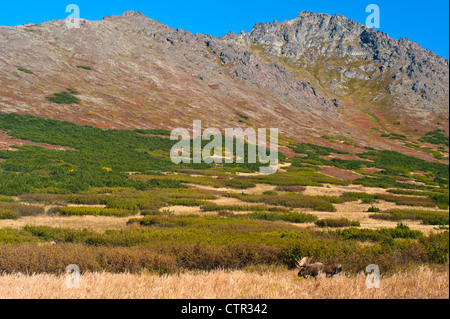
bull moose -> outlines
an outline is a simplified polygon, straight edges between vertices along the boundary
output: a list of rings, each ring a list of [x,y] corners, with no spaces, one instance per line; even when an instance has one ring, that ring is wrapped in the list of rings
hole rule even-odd
[[[318,262],[312,264],[310,263],[313,257],[305,257],[301,259],[300,258],[296,261],[296,265],[299,269],[298,277],[304,277],[305,279],[309,276],[316,277],[321,273],[325,273],[327,277],[331,277],[341,272],[342,270],[342,264],[338,263],[325,264]]]

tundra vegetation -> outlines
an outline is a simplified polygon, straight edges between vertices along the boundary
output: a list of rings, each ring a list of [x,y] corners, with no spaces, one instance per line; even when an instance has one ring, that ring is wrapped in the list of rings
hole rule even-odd
[[[448,163],[432,162],[395,152],[364,149],[361,153],[353,154],[313,144],[288,142],[296,156],[289,158],[279,154],[281,162],[291,164],[271,175],[258,175],[259,164],[174,164],[170,161],[169,152],[174,142],[167,138],[169,132],[165,129],[107,130],[60,121],[44,119],[27,115],[0,114],[0,130],[14,138],[41,144],[43,146],[12,145],[13,150],[0,150],[0,273],[64,274],[66,265],[77,264],[84,275],[92,272],[178,274],[188,271],[215,271],[223,269],[236,271],[258,267],[269,267],[293,271],[299,258],[310,256],[327,272],[327,265],[335,265],[333,275],[341,271],[348,276],[355,276],[370,264],[377,264],[386,276],[424,265],[448,268],[449,244],[448,222],[449,216]],[[354,172],[363,175],[352,183],[321,173],[324,165]],[[359,160],[329,159],[336,155],[355,155]],[[109,221],[101,230],[93,229],[90,223]],[[67,94],[71,96],[79,93],[68,87]],[[371,174],[362,168],[377,168]],[[357,212],[345,209],[353,206],[359,208]],[[51,149],[45,145],[62,146]]]

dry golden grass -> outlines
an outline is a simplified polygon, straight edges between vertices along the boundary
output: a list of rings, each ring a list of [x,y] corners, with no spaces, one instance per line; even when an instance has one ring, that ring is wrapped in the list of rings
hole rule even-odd
[[[335,185],[325,183],[323,187],[317,186],[306,186],[306,190],[302,194],[314,196],[319,195],[336,196],[340,196],[344,193],[349,192],[362,192],[370,194],[379,194],[386,193],[386,189],[374,187],[368,187],[361,185],[352,184],[345,186]]]
[[[57,276],[45,274],[35,275],[26,275],[20,274],[0,276],[0,298],[123,298],[176,299],[181,298],[210,299],[223,298],[264,299],[268,298],[281,299],[361,299],[376,299],[449,298],[449,273],[448,269],[440,271],[431,269],[427,267],[421,267],[410,271],[393,275],[388,277],[380,277],[380,288],[367,288],[365,283],[366,277],[363,273],[352,277],[341,274],[331,278],[321,277],[317,279],[299,279],[294,271],[255,271],[251,272],[237,271],[188,272],[184,274],[159,276],[155,274],[143,274],[139,275],[102,273],[89,273],[80,276],[80,288],[66,288],[66,276]]]
[[[83,229],[85,228],[89,230],[101,232],[110,229],[120,229],[126,227],[126,223],[131,217],[124,217],[124,218],[104,216],[63,216],[41,215],[35,216],[28,216],[15,220],[0,220],[0,228],[5,228],[9,227],[18,229],[28,225],[39,226],[60,227],[64,228]]]
[[[264,184],[256,184],[255,187],[250,188],[242,190],[238,190],[233,188],[227,187],[221,187],[217,188],[210,186],[201,185],[193,184],[185,184],[192,188],[204,190],[216,191],[220,191],[226,193],[239,193],[243,192],[247,194],[261,194],[266,191],[271,191],[275,190],[276,186],[272,185]],[[259,175],[259,173],[253,173],[251,174],[255,174]]]

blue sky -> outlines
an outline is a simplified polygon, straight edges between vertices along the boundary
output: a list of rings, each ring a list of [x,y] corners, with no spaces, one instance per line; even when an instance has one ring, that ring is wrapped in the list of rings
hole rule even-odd
[[[380,9],[380,30],[388,34],[393,38],[405,37],[418,42],[421,46],[449,59],[449,2],[445,0],[430,0],[426,1],[410,0],[368,0],[320,0],[248,1],[241,0],[213,1],[184,1],[174,0],[156,1],[152,0],[142,1],[134,0],[118,1],[92,0],[42,1],[30,0],[0,0],[0,26],[13,26],[29,22],[38,23],[45,21],[66,18],[69,14],[65,12],[66,5],[75,4],[79,6],[81,17],[90,20],[99,20],[108,15],[119,15],[127,10],[139,11],[151,18],[157,20],[174,28],[180,28],[196,33],[203,33],[220,36],[232,30],[237,33],[243,30],[247,32],[258,22],[271,22],[275,19],[281,21],[295,18],[300,11],[307,11],[333,14],[338,13],[356,21],[364,24],[368,15],[365,11],[366,6],[373,3],[378,5]]]

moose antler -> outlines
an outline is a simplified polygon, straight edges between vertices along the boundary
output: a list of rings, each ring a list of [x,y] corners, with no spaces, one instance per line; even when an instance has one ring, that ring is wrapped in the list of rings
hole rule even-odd
[[[296,267],[299,268],[307,266],[309,263],[310,265],[311,259],[312,261],[313,257],[303,257],[302,259],[298,258],[296,262]]]
[[[299,258],[297,259],[295,264],[297,268],[300,268],[304,266],[306,262],[307,257],[305,257],[301,259]]]

